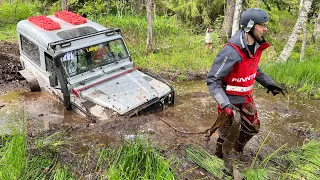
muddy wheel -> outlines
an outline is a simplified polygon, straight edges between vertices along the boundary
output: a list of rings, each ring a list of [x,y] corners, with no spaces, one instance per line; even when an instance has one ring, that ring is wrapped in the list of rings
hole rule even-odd
[[[41,89],[39,85],[37,80],[33,81],[28,81],[28,84],[31,92],[34,92],[41,91]]]
[[[38,81],[34,75],[28,70],[25,69],[18,72],[26,79],[29,86],[31,92],[34,92],[41,91],[41,89],[39,85]]]

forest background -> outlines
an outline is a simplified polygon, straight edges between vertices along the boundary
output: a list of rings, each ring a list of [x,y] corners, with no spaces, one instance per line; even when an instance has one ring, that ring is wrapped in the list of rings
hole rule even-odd
[[[55,12],[64,9],[78,13],[109,28],[116,27],[120,28],[136,65],[179,81],[197,78],[204,79],[216,55],[231,35],[233,23],[239,23],[233,17],[238,10],[238,17],[244,9],[256,7],[261,8],[267,11],[271,17],[268,33],[265,38],[272,45],[262,56],[261,68],[277,82],[285,86],[289,90],[306,93],[319,99],[320,89],[320,57],[319,53],[320,47],[320,0],[262,0],[258,1],[248,0],[239,1],[229,0],[150,0],[111,0],[107,1],[101,0],[57,0],[0,0],[0,40],[17,41],[16,27],[17,21],[36,15],[51,15]],[[212,48],[205,48],[205,37],[207,29],[212,30]],[[285,59],[281,58],[291,39],[292,48]],[[153,25],[148,27],[147,12],[148,2]],[[148,42],[148,31],[152,27],[152,37]],[[306,23],[300,22],[304,19]]]
[[[265,39],[272,45],[262,56],[261,69],[279,83],[286,87],[288,91],[295,91],[308,94],[313,98],[319,98],[320,90],[320,33],[317,29],[320,22],[320,0],[262,0],[258,1],[250,0],[241,1],[227,0],[111,0],[62,0],[0,0],[0,44],[2,40],[17,43],[16,25],[19,21],[35,15],[51,15],[55,12],[64,9],[78,13],[109,28],[117,27],[121,29],[135,64],[143,68],[178,81],[197,79],[204,80],[213,60],[230,36],[235,21],[232,17],[239,7],[239,1],[241,11],[250,8],[257,7],[266,10],[271,17],[268,34]],[[0,141],[0,179],[42,179],[71,179],[74,175],[69,171],[69,167],[57,162],[57,151],[62,143],[60,139],[63,133],[58,132],[31,143],[32,138],[27,139],[25,134],[19,134],[12,136],[1,136]],[[93,174],[103,179],[125,179],[139,179],[128,176],[143,169],[139,166],[133,167],[140,170],[125,169],[124,167],[138,164],[135,160],[141,157],[151,157],[152,167],[157,169],[146,167],[146,175],[158,173],[156,179],[173,179],[173,173],[168,170],[175,164],[155,154],[150,146],[143,150],[144,142],[137,143],[128,145],[118,151],[103,149],[98,153],[98,158],[89,153],[75,166],[83,171],[77,174],[90,174],[86,177],[91,178],[91,172],[85,171],[90,166],[90,160],[97,160],[97,165]],[[303,179],[315,179],[314,174],[305,172],[315,172],[320,165],[319,148],[319,142],[313,141],[297,151],[301,160],[298,163],[296,155],[289,154],[288,168],[281,174],[274,175],[283,179]],[[246,174],[247,179],[265,179],[269,169],[259,169],[254,173],[249,169]],[[212,46],[206,46],[206,33],[208,29],[212,29]],[[260,164],[265,167],[264,162],[268,162],[270,158],[284,147],[280,147]],[[147,15],[151,15],[152,23],[152,39],[148,33],[150,20]],[[285,49],[289,49],[287,58],[280,58]],[[13,119],[24,119],[23,113],[20,117],[14,115]],[[121,159],[125,162],[110,161],[115,158]],[[177,179],[188,171],[193,171],[191,169],[181,173]],[[250,173],[256,175],[252,178],[248,178]],[[30,153],[31,146],[32,159],[26,152]],[[163,174],[167,174],[169,178],[163,178]],[[250,168],[252,168],[255,162],[256,156]],[[132,157],[132,153],[138,155]],[[312,159],[307,161],[305,157]],[[294,48],[290,50],[290,46]]]

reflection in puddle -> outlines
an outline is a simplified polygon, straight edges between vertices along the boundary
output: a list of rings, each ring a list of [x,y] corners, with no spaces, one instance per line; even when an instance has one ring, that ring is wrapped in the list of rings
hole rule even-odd
[[[72,152],[76,154],[85,154],[89,151],[88,150],[93,148],[93,149],[106,147],[110,147],[119,145],[116,140],[110,137],[103,133],[98,133],[82,132],[82,133],[75,136],[76,137],[72,137],[68,138],[70,139],[68,146],[68,149]]]
[[[2,104],[1,112],[5,115],[2,118],[2,122],[11,118],[12,116],[13,120],[17,115],[17,113],[22,115],[24,120],[26,120],[28,125],[27,127],[27,131],[36,133],[36,132],[50,129],[50,125],[55,124],[59,124],[70,123],[68,124],[87,122],[86,118],[75,113],[71,111],[65,111],[62,103],[61,103],[50,94],[43,92],[25,92],[18,91],[14,92],[11,92],[0,97],[0,105]],[[0,123],[4,125],[6,123]]]

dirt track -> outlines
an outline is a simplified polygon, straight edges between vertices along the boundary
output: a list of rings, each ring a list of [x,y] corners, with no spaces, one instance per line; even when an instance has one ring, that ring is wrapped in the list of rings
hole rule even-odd
[[[19,61],[19,48],[17,43],[15,43],[4,41],[0,41],[0,94],[1,94],[17,89],[27,89],[27,85],[25,79],[17,72],[22,69],[21,65]]]

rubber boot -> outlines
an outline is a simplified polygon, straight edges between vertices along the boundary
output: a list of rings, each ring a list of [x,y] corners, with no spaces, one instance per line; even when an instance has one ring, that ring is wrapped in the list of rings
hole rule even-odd
[[[244,148],[246,144],[240,144],[237,140],[234,146],[235,151],[240,152],[238,153],[243,153],[244,149]]]
[[[238,139],[234,145],[234,148],[237,152],[242,153],[243,153],[245,146],[249,140],[254,136],[249,134],[248,134],[243,131],[241,131]]]
[[[223,156],[222,145],[224,141],[223,139],[219,138],[218,139],[216,145],[216,147],[215,156],[221,159],[223,159]]]

